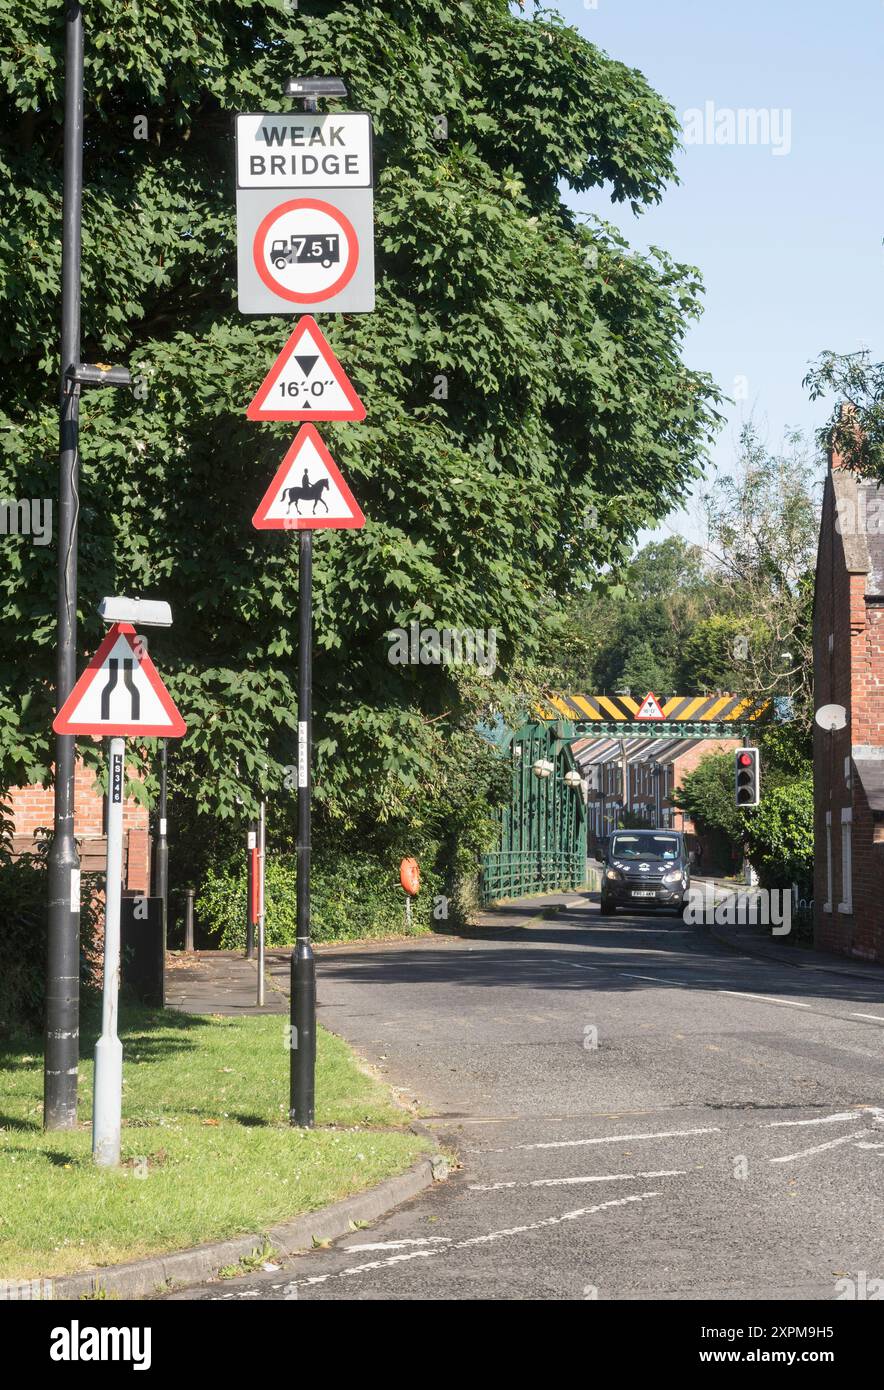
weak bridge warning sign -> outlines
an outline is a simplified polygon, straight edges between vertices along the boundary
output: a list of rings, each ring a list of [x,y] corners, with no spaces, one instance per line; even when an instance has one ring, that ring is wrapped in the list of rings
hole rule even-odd
[[[366,113],[251,113],[236,116],[238,307],[243,314],[291,314],[298,310],[328,313],[369,313],[375,308],[374,220],[371,116]]]
[[[281,114],[263,113],[243,113],[236,117],[237,185],[243,189],[370,188],[373,182],[371,117],[366,113],[346,113],[342,114],[293,112]]]

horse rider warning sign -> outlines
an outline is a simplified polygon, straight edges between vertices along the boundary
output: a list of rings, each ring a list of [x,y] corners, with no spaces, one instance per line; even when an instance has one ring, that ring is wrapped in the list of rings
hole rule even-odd
[[[288,530],[361,528],[365,523],[365,518],[350,489],[315,428],[309,424],[302,427],[286,455],[253,518],[254,528]]]

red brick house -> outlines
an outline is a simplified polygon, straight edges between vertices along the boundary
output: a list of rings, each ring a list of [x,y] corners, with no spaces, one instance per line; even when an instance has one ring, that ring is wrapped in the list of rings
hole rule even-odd
[[[844,470],[840,456],[831,453],[825,485],[817,559],[814,616],[815,709],[830,704],[845,706],[847,727],[833,731],[814,727],[815,851],[814,878],[814,934],[817,947],[884,963],[884,491],[874,484],[861,482]]]
[[[588,809],[590,844],[596,843],[614,830],[622,816],[624,805],[624,757],[627,769],[625,809],[631,816],[645,819],[649,825],[666,826],[696,836],[696,830],[692,819],[672,802],[672,793],[681,789],[686,775],[695,770],[702,759],[714,753],[732,753],[742,744],[738,738],[632,739],[626,736],[621,750],[620,740],[588,737],[574,741],[572,752],[583,772],[593,766],[598,770],[590,778]]]
[[[78,761],[75,774],[75,829],[83,872],[104,872],[106,865],[106,844],[104,818],[104,799],[91,771]],[[10,789],[5,799],[11,804],[13,824],[13,853],[20,854],[33,850],[41,831],[53,826],[54,792],[51,787],[28,786]],[[123,891],[131,893],[150,893],[150,841],[147,809],[131,798],[124,803],[123,836]]]

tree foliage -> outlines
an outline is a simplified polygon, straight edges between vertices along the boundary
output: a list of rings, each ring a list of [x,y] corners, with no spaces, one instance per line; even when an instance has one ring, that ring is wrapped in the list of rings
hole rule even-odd
[[[712,753],[702,759],[695,769],[684,776],[682,787],[673,791],[672,802],[690,816],[701,830],[719,831],[735,846],[743,841],[744,828],[741,816],[735,805],[735,783],[733,754],[727,753]]]
[[[573,603],[568,614],[569,635],[559,646],[559,664],[565,679],[584,688],[610,692],[625,686],[641,698],[647,691],[690,694],[729,690],[769,705],[778,714],[798,721],[807,747],[812,703],[812,596],[819,499],[813,460],[801,436],[789,436],[782,452],[770,453],[751,424],[743,429],[732,474],[717,477],[700,497],[707,544],[689,543],[677,535],[649,543],[611,579]]]
[[[750,860],[757,869],[762,886],[769,888],[787,888],[796,882],[802,894],[812,894],[814,841],[814,806],[812,769],[805,769],[801,776],[785,781],[769,790],[758,807],[745,813],[745,835]]]
[[[240,817],[261,789],[286,800],[286,769],[294,762],[297,558],[291,535],[255,535],[249,518],[292,435],[290,427],[249,424],[244,409],[292,327],[283,319],[242,318],[235,308],[233,112],[290,107],[281,91],[292,73],[339,73],[349,86],[348,108],[370,111],[376,125],[378,306],[374,315],[338,317],[323,326],[369,409],[365,424],[328,426],[324,435],[369,519],[363,532],[320,534],[315,549],[317,798],[327,822],[370,836],[380,822],[425,823],[458,791],[448,829],[489,783],[464,788],[464,768],[479,760],[476,714],[496,699],[494,683],[451,668],[391,665],[387,632],[410,623],[496,631],[502,675],[542,649],[551,610],[630,549],[637,530],[661,518],[697,475],[717,396],[707,376],[686,369],[679,354],[687,324],[699,311],[699,275],[661,252],[638,256],[609,224],[571,214],[560,190],[602,186],[637,210],[659,199],[673,172],[676,117],[638,72],[608,58],[547,10],[519,19],[504,0],[404,0],[287,5],[249,0],[96,0],[86,8],[86,124],[83,277],[84,359],[128,362],[137,380],[136,397],[108,391],[83,397],[80,502],[80,663],[101,637],[93,606],[104,593],[133,592],[170,599],[176,625],[151,642],[152,653],[189,725],[174,768],[176,796],[201,817]],[[56,469],[62,107],[62,7],[47,0],[0,0],[0,85],[2,92],[0,282],[3,286],[0,494],[54,496]],[[0,779],[7,784],[48,777],[54,654],[55,555],[21,537],[4,539],[0,584]]]
[[[820,355],[804,379],[812,400],[834,397],[835,402],[831,416],[818,435],[820,445],[841,455],[847,467],[859,477],[881,483],[884,479],[884,363],[874,361],[868,348],[840,355],[830,350]]]

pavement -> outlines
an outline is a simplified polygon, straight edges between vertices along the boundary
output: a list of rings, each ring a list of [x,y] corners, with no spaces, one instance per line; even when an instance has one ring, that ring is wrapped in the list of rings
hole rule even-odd
[[[265,1004],[257,1007],[257,960],[247,960],[241,952],[225,951],[177,952],[168,954],[166,972],[166,1007],[183,1012],[229,1016],[256,1014],[289,1014],[288,999],[276,989],[265,987]]]
[[[593,894],[567,894],[501,907],[465,933],[323,951],[318,960],[319,1014],[324,1026],[345,1037],[404,1097],[421,1101],[425,1123],[460,1156],[460,1170],[362,1231],[284,1262],[280,1270],[195,1287],[171,1297],[216,1300],[742,1300],[832,1300],[843,1296],[844,1281],[884,1278],[884,971],[850,962],[800,961],[771,959],[716,941],[707,929],[647,913],[601,918]],[[287,987],[285,959],[269,959],[270,979],[281,992]]]

